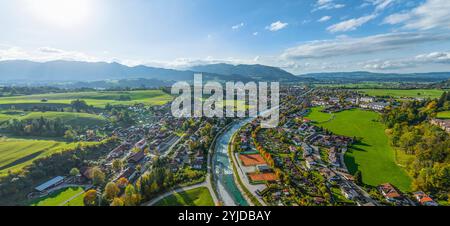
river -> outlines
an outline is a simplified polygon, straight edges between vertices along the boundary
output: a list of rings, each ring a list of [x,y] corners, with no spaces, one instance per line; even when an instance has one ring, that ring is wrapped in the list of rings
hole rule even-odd
[[[235,181],[233,174],[233,170],[228,152],[228,146],[233,136],[240,128],[246,124],[251,121],[251,118],[240,121],[234,124],[225,132],[219,137],[216,145],[215,150],[213,157],[213,162],[214,182],[217,186],[218,199],[226,206],[249,206],[249,204],[244,197],[238,188]]]

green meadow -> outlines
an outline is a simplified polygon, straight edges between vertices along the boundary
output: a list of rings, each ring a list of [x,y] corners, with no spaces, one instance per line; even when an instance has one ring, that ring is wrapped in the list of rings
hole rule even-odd
[[[41,198],[36,200],[31,203],[31,206],[63,206],[61,205],[68,206],[84,206],[83,200],[83,196],[84,190],[82,187],[69,187],[71,188],[66,188],[59,191],[53,193],[48,196]]]
[[[411,89],[407,90],[393,89],[358,89],[357,91],[367,94],[371,96],[390,96],[398,98],[405,97],[411,97],[430,98],[439,98],[445,90],[431,89]]]
[[[88,126],[103,125],[107,120],[103,117],[98,115],[85,113],[63,112],[32,112],[20,117],[14,117],[20,120],[29,120],[38,119],[42,117],[46,119],[54,119],[52,120],[58,119],[62,120],[64,124],[70,125],[74,127],[81,126]]]
[[[137,103],[141,103],[149,105],[162,105],[172,100],[172,96],[160,90],[144,90],[140,91],[110,91],[84,92],[62,93],[43,94],[22,96],[4,97],[0,99],[0,105],[23,104],[70,104],[74,100],[78,99],[86,101],[88,105],[92,105],[100,108],[105,107],[108,103],[112,105],[131,105]]]
[[[0,138],[0,177],[8,173],[8,171],[14,172],[20,170],[24,167],[31,164],[35,159],[41,158],[63,150],[69,148],[77,147],[75,146],[79,143],[68,143],[59,141],[51,140],[18,139],[6,138]]]
[[[185,191],[178,193],[176,193],[165,198],[156,203],[155,206],[214,206],[214,204],[213,200],[209,191],[206,187],[201,187],[186,191]]]
[[[438,112],[436,117],[440,119],[450,119],[450,111],[445,111],[441,112]]]
[[[311,113],[307,118],[318,121],[317,125],[328,129],[336,134],[360,138],[361,142],[352,146],[345,154],[345,162],[348,169],[351,173],[355,173],[358,169],[362,172],[363,178],[363,182],[369,185],[376,186],[383,183],[389,182],[393,184],[403,191],[409,191],[411,186],[411,178],[407,175],[406,171],[397,164],[395,160],[395,153],[389,142],[388,137],[385,133],[385,128],[383,124],[377,121],[379,117],[378,113],[356,109],[341,112],[334,114],[335,117],[330,121],[324,123],[325,119],[331,118],[329,114],[320,112],[320,108],[313,108]]]

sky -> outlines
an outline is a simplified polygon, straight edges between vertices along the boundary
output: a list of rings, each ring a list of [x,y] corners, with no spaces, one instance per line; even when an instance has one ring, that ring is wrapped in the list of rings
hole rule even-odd
[[[232,0],[47,0],[0,0],[0,60],[20,59],[38,61],[65,60],[117,62],[131,66],[140,64],[159,67],[182,69],[201,64],[223,63],[238,64],[262,64],[279,67],[295,74],[341,71],[362,71],[408,73],[415,72],[450,71],[450,0]]]

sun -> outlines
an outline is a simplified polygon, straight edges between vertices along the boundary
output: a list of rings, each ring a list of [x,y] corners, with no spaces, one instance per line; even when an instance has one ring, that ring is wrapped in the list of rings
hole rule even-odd
[[[41,20],[49,24],[65,28],[69,28],[85,24],[88,20],[91,13],[91,0],[28,0],[27,3],[31,12],[37,18],[35,19]]]

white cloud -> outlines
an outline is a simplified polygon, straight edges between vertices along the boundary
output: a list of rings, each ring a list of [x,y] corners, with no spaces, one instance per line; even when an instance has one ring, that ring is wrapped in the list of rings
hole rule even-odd
[[[315,4],[313,9],[312,11],[324,10],[337,9],[345,7],[345,5],[343,4],[339,4],[334,2],[334,0],[317,0],[316,4]]]
[[[78,61],[95,62],[103,60],[101,59],[81,52],[75,51],[68,51],[54,48],[50,47],[41,47],[35,50],[27,50],[17,47],[7,47],[9,48],[0,49],[0,60],[29,60],[41,62],[47,61],[58,60],[71,60]]]
[[[383,22],[385,24],[396,24],[404,22],[410,19],[411,17],[411,15],[407,13],[396,13],[398,14],[393,14],[385,18]]]
[[[253,32],[254,37],[255,36],[259,35],[259,32]]]
[[[377,15],[376,14],[372,14],[370,15],[352,19],[346,20],[328,27],[327,29],[328,31],[333,33],[340,32],[351,31],[355,30],[359,27],[373,19],[376,18]]]
[[[422,66],[432,64],[450,64],[450,51],[446,52],[434,52],[425,54],[421,54],[414,57],[412,57],[390,60],[376,60],[365,62],[359,63],[357,64],[361,66],[365,69],[372,70],[391,70],[409,68]]]
[[[436,28],[443,28],[450,29],[450,0],[427,0],[426,2],[408,12],[393,14],[385,18],[384,23],[391,24],[403,24],[403,29],[415,29],[424,30]]]
[[[341,37],[331,40],[319,40],[313,41],[285,50],[282,55],[283,58],[292,59],[321,58],[327,57],[346,56],[361,54],[370,54],[376,52],[402,49],[420,44],[428,43],[437,41],[450,40],[450,34],[422,33],[403,32],[399,33],[390,33],[370,36],[359,38],[351,38]]]
[[[233,30],[237,30],[245,26],[246,25],[242,22],[233,26],[232,27]]]
[[[251,58],[247,59],[230,57],[226,58],[217,58],[210,56],[203,58],[178,58],[174,60],[162,61],[158,60],[148,61],[144,64],[153,67],[159,67],[177,69],[183,70],[188,69],[194,66],[203,65],[222,63],[233,64],[233,65],[242,64],[254,64],[263,60],[264,64],[266,62],[264,57],[258,56]]]
[[[288,25],[288,23],[284,23],[280,21],[277,21],[271,24],[271,25],[266,27],[266,29],[272,31],[276,31],[286,28]]]
[[[416,66],[413,62],[409,61],[397,60],[372,60],[372,61],[356,63],[360,66],[365,70],[391,70],[407,68],[415,67]]]
[[[387,8],[392,5],[395,1],[393,0],[369,0],[370,3],[375,6],[375,10],[377,11],[381,11]]]
[[[325,16],[321,17],[318,21],[319,22],[325,22],[331,19],[331,16]]]
[[[446,52],[434,52],[427,54],[422,54],[415,57],[416,61],[423,62],[443,63],[450,63],[450,51]]]

